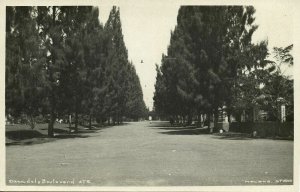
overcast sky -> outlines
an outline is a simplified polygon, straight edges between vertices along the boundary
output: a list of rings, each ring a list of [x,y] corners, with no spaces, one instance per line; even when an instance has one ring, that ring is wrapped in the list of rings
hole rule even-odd
[[[131,60],[135,66],[140,79],[141,85],[143,89],[144,99],[146,106],[152,109],[153,103],[153,98],[155,79],[156,77],[155,64],[161,64],[161,59],[162,53],[166,53],[167,47],[169,45],[170,37],[170,33],[174,28],[176,24],[177,15],[180,4],[165,4],[155,2],[157,3],[139,4],[120,4],[120,13],[125,44],[128,50],[129,60]],[[272,6],[258,5],[254,6],[256,9],[256,22],[259,26],[258,30],[254,33],[253,42],[256,42],[267,39],[269,43],[269,49],[275,46],[279,47],[279,46],[283,47],[293,43],[293,24],[291,7],[286,3],[284,4],[273,4]],[[105,23],[107,19],[112,6],[112,5],[107,4],[99,6],[100,14],[100,22]],[[290,68],[287,73],[292,74],[292,70]],[[144,63],[140,63],[142,59]]]

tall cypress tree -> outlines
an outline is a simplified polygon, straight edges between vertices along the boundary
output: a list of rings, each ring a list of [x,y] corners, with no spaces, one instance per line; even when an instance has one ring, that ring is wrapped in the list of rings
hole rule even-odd
[[[89,128],[91,128],[92,120],[100,109],[102,109],[103,105],[103,92],[105,89],[103,82],[104,78],[104,60],[105,62],[103,41],[104,36],[103,27],[100,23],[98,18],[99,14],[98,8],[94,7],[89,13],[86,27],[84,31],[85,34],[83,43],[84,47],[84,58],[87,72],[85,81],[84,96],[84,100],[83,105],[85,112],[89,117]],[[98,114],[99,116],[103,116],[102,114]]]
[[[60,7],[53,6],[51,7],[37,7],[37,20],[39,33],[42,40],[42,45],[46,50],[47,53],[46,58],[45,68],[46,72],[46,80],[45,87],[47,92],[48,110],[50,115],[48,127],[48,136],[53,138],[53,128],[57,114],[58,105],[59,97],[59,90],[61,73],[62,69],[66,63],[64,61],[64,49],[63,45],[64,41],[64,35],[62,22],[65,16],[61,13]]]
[[[128,85],[126,93],[127,100],[125,114],[127,117],[137,121],[140,117],[141,118],[146,116],[146,107],[143,98],[142,86],[141,88],[139,77],[137,76],[136,71],[134,66],[131,62],[128,67],[129,67],[127,76],[128,80]]]
[[[41,40],[38,33],[36,21],[36,8],[32,7],[6,7],[7,16],[6,37],[6,106],[6,113],[18,117],[23,113],[29,116],[31,128],[34,128],[34,117],[43,110],[41,108],[43,97],[43,85],[44,81],[43,58],[44,50],[41,44]]]
[[[75,131],[78,131],[79,118],[79,114],[84,113],[82,105],[86,97],[84,93],[88,93],[89,89],[86,89],[87,79],[88,73],[92,70],[89,65],[90,60],[85,60],[89,58],[84,56],[88,54],[88,48],[85,42],[86,38],[90,35],[86,33],[87,27],[92,11],[92,7],[88,7],[86,6],[82,7],[78,7],[62,7],[61,10],[65,17],[64,22],[63,28],[65,39],[64,45],[65,49],[64,49],[66,64],[63,74],[64,82],[61,87],[61,93],[67,92],[66,95],[67,95],[66,102],[69,102],[68,108],[69,108],[68,112],[74,113],[75,118]]]
[[[107,92],[108,90],[105,107],[108,109],[108,114],[112,117],[114,122],[120,123],[122,117],[126,106],[126,91],[128,83],[127,79],[128,59],[128,55],[123,38],[120,16],[120,11],[114,6],[111,11],[107,22],[105,26],[105,31],[107,35],[108,40],[107,45],[107,62],[106,66],[107,84]]]

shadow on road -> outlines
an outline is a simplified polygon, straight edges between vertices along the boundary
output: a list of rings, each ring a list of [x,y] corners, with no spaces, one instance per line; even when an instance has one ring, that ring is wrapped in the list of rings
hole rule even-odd
[[[194,126],[185,126],[187,127],[179,126],[171,126],[169,122],[151,122],[153,123],[148,126],[152,128],[152,129],[161,130],[166,130],[158,133],[161,133],[159,134],[174,135],[204,135],[204,134],[208,135],[209,133],[209,129],[207,128],[201,128]],[[240,133],[227,132],[223,133],[215,133],[211,134],[212,138],[216,139],[233,140],[249,140],[254,139],[250,134]]]
[[[182,127],[158,127],[153,129],[167,130],[173,130],[178,131],[176,130],[180,131],[185,130],[190,130],[199,129],[201,128],[193,127],[184,127],[180,126]]]
[[[249,140],[254,139],[250,134],[240,133],[227,132],[223,133],[216,133],[210,134],[208,128],[189,127],[172,127],[168,126],[170,127],[160,127],[154,128],[152,129],[167,130],[163,132],[158,132],[162,134],[173,135],[202,135],[206,134],[207,135],[211,135],[213,139],[236,140]]]
[[[170,124],[169,123],[167,127],[167,124],[159,124],[152,126],[150,125],[151,128],[157,130],[161,130],[160,134],[173,135],[195,135],[208,134],[209,132],[210,131],[206,128],[201,128],[194,126],[185,126],[187,127],[179,126],[170,126]]]
[[[84,128],[81,127],[79,128],[77,133],[93,133],[99,130],[101,130],[109,127],[99,127],[90,129],[86,127]],[[70,131],[69,127],[65,126],[67,127],[60,128],[56,128],[52,129],[54,130],[54,133],[65,134],[71,133],[70,132]],[[40,130],[48,131],[47,130],[49,129],[47,128],[42,128]],[[74,131],[74,129],[72,126],[71,130]]]
[[[213,134],[213,138],[217,139],[232,140],[250,140],[255,139],[250,135],[252,134],[240,133],[226,132],[224,133],[217,133]]]
[[[197,128],[197,126],[195,125],[189,125],[175,124],[171,125],[170,122],[166,121],[158,122],[159,121],[154,121],[152,122],[147,126],[150,127],[167,128],[171,128],[169,129],[176,128]]]
[[[65,139],[72,138],[87,138],[91,136],[87,135],[75,134],[62,134],[61,135],[57,135],[53,138]]]
[[[206,128],[179,128],[177,129],[176,129],[172,131],[160,132],[161,134],[174,135],[199,135],[208,134],[209,132],[210,131]]]
[[[160,122],[156,121],[152,121],[148,126],[149,127],[179,127],[179,125],[177,126],[171,126],[171,124],[167,121],[158,121]]]
[[[209,132],[210,131],[206,128],[201,128],[194,126],[189,126],[175,125],[171,126],[169,122],[166,121],[162,122],[153,122],[147,127],[149,127],[153,128],[151,129],[161,130],[163,131],[158,133],[162,134],[171,135],[195,135],[208,134]]]

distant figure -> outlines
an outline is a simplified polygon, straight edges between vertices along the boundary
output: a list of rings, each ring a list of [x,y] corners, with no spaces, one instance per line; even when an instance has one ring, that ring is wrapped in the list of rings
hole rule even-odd
[[[152,117],[153,116],[149,116],[149,121],[151,125]]]

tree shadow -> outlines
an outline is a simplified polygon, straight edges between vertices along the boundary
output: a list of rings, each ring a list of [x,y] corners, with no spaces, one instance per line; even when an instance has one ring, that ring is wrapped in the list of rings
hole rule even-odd
[[[217,133],[213,134],[213,138],[217,139],[232,140],[251,140],[255,139],[251,134],[243,133],[236,133],[230,132],[227,132],[223,133]]]
[[[75,133],[74,129],[74,128],[65,127],[63,128],[54,128],[53,131],[55,133],[62,134],[66,134]],[[80,128],[76,133],[93,133],[101,129],[82,129]],[[43,129],[39,129],[42,130],[48,130],[48,128],[41,128]]]
[[[36,130],[16,130],[12,131],[7,131],[6,133],[6,137],[13,140],[21,140],[35,138],[44,138],[47,136],[45,135],[44,135]]]
[[[51,138],[46,137],[42,138],[35,138],[22,140],[18,140],[9,142],[6,142],[6,146],[19,145],[27,145],[40,144],[50,142],[57,140],[57,138]]]
[[[160,132],[161,134],[172,135],[198,135],[209,134],[209,129],[205,128],[200,128],[192,127],[190,128],[158,128],[160,129],[167,130],[171,130],[173,131],[168,131]]]
[[[81,134],[79,133],[94,133],[100,130],[105,129],[110,127],[106,126],[108,127],[105,126],[101,127],[92,127],[92,129],[88,128],[90,127],[84,126],[79,127],[77,132],[73,132],[75,131],[75,128],[73,127],[70,128],[67,126],[64,127],[60,128],[54,128],[53,131],[55,133],[64,134],[77,133]],[[39,130],[48,130],[48,128],[42,128]]]
[[[188,128],[186,129],[195,128],[199,128],[199,126],[195,125],[196,124],[191,125],[175,124],[171,125],[170,122],[166,121],[162,122],[153,122],[149,125],[148,126],[148,127],[167,128],[171,128],[169,129],[176,128]]]
[[[111,127],[113,127],[113,125],[101,124],[92,124],[91,128],[90,129],[89,125],[80,125],[80,129],[89,130],[99,130]],[[67,128],[69,128],[68,126]]]
[[[55,133],[65,134],[69,133],[69,131],[65,129],[54,128],[53,131]]]
[[[16,140],[16,139],[7,138],[11,140],[8,142],[6,142],[6,146],[17,145],[29,145],[46,143],[56,141],[62,139],[68,139],[83,138],[87,138],[91,136],[89,135],[83,134],[85,135],[79,134],[59,134],[52,137],[47,137],[46,135],[42,135],[37,137],[26,138]]]
[[[91,136],[87,135],[75,134],[58,134],[60,135],[55,135],[54,138],[62,139],[75,138],[87,138]]]
[[[152,129],[167,130],[172,130],[176,131],[176,130],[180,131],[187,130],[192,130],[201,129],[203,128],[195,127],[184,127],[180,126],[182,127],[160,127],[154,128]]]
[[[6,146],[15,145],[30,145],[51,142],[62,139],[67,139],[84,138],[93,137],[93,133],[98,133],[102,131],[100,130],[106,129],[112,127],[111,125],[92,124],[92,129],[89,129],[89,127],[80,125],[78,126],[78,130],[76,133],[73,126],[70,130],[69,124],[55,124],[53,131],[54,133],[54,137],[48,137],[48,128],[47,124],[38,124],[34,129],[30,129],[28,126],[22,125],[15,125],[8,127],[10,128],[5,127],[5,132],[6,140],[5,142]],[[123,123],[126,124],[128,123]]]
[[[6,146],[15,145],[27,145],[40,144],[44,143],[51,142],[61,139],[87,138],[93,136],[88,134],[90,133],[99,132],[99,130],[79,130],[81,131],[75,133],[71,133],[67,130],[55,128],[54,131],[54,137],[49,137],[44,132],[44,134],[36,130],[21,130],[7,131],[6,134]]]
[[[160,122],[162,121],[158,122],[152,121],[151,124],[148,125],[148,127],[179,127],[179,125],[178,125],[170,126],[172,125],[168,122],[167,121],[163,122]]]

